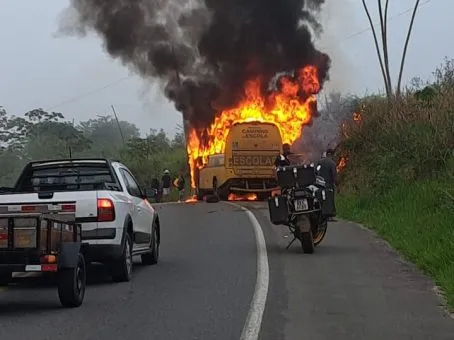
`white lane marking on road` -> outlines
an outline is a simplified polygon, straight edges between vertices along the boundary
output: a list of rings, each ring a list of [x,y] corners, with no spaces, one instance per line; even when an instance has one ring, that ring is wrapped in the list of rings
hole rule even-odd
[[[258,220],[250,210],[240,205],[229,202],[224,202],[230,205],[243,210],[247,215],[253,227],[256,240],[257,250],[257,275],[255,289],[249,312],[241,336],[240,340],[258,340],[260,332],[263,314],[265,309],[269,284],[269,266],[265,238],[262,229]]]

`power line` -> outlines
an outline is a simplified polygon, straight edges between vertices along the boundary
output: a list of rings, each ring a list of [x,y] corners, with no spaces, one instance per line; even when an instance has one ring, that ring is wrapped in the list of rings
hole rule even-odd
[[[128,76],[120,78],[115,81],[101,87],[94,89],[91,91],[86,93],[59,103],[51,106],[46,109],[46,111],[48,111],[60,106],[82,99],[91,95],[102,91],[115,85],[128,79],[132,77],[132,75],[128,75]]]
[[[91,91],[86,93],[51,106],[46,109],[47,111],[60,106],[77,101],[84,98],[96,93],[100,92],[117,84],[132,77],[134,75],[130,75],[119,79],[102,87],[94,89]],[[371,26],[365,28],[350,35],[340,40],[338,43],[341,43],[352,39],[360,35],[372,30]],[[391,20],[399,17],[408,13],[412,11],[414,7],[411,7],[407,9],[392,16],[387,19],[387,23]],[[419,8],[433,1],[431,0],[427,0],[419,4]]]
[[[365,28],[350,35],[340,40],[338,43],[344,42],[352,39],[367,32],[372,30],[373,29],[369,26],[370,27]],[[414,7],[411,7],[407,9],[392,16],[387,18],[387,23],[391,20],[406,14],[412,11],[413,11]],[[433,1],[431,0],[427,0],[419,4],[418,9],[423,6]],[[374,25],[374,28],[379,27],[379,24],[375,24],[377,25]]]

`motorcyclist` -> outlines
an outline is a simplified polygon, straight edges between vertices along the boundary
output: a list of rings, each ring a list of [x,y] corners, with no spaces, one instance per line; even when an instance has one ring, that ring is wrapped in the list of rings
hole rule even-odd
[[[333,158],[335,150],[329,148],[322,156],[317,165],[321,165],[321,169],[319,171],[319,175],[324,178],[327,188],[331,189],[335,189],[338,185],[338,179],[337,172],[336,168],[337,166]]]
[[[323,152],[321,159],[318,161],[317,166],[320,165],[321,167],[318,172],[319,176],[323,177],[325,181],[326,189],[333,191],[333,197],[339,184],[338,179],[337,171],[336,167],[337,167],[336,163],[333,158],[335,151],[332,149],[328,149],[324,154]],[[333,207],[335,213],[335,206],[333,201]],[[333,221],[335,219],[330,219]]]
[[[283,151],[276,159],[274,163],[274,164],[276,167],[283,166],[287,166],[291,164],[291,163],[288,157],[289,155],[294,154],[291,152],[290,145],[291,144],[285,143],[282,147]]]

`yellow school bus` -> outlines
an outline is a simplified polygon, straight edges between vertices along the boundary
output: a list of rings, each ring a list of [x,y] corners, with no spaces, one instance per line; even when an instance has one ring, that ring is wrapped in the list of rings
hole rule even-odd
[[[217,192],[221,199],[226,199],[230,193],[241,194],[255,193],[260,199],[269,196],[273,190],[278,189],[274,172],[274,162],[276,158],[282,151],[282,140],[280,132],[277,126],[271,123],[257,122],[234,123],[227,137],[224,153],[210,156],[206,165],[196,172],[197,195],[200,200],[205,195]]]

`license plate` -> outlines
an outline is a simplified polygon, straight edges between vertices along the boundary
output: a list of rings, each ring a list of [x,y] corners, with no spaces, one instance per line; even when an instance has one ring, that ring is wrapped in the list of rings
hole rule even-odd
[[[307,199],[297,199],[299,200],[295,200],[294,203],[295,211],[303,211],[308,210],[308,203]]]

